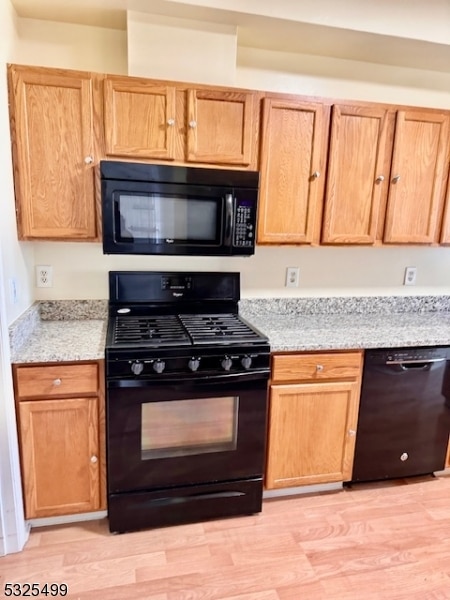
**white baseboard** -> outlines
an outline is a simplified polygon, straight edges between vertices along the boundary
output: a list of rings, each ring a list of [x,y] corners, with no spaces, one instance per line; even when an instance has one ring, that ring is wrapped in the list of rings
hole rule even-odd
[[[31,519],[28,522],[31,528],[38,527],[56,525],[87,521],[103,519],[107,516],[107,510],[87,513],[82,513],[71,515],[67,515],[51,517]]]
[[[343,489],[343,482],[335,482],[337,483],[318,484],[301,486],[272,490],[265,490],[263,493],[263,499],[295,495],[300,495],[323,492],[336,491]]]

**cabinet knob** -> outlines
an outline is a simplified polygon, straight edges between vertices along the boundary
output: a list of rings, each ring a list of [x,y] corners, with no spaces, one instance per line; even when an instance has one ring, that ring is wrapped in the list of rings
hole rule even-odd
[[[58,378],[54,380],[53,381],[53,385],[56,386],[60,386],[62,382],[63,381],[59,378]]]
[[[175,119],[172,118],[168,119],[167,124],[167,125],[172,126],[175,124]]]
[[[189,121],[189,127],[192,128],[196,128],[197,124],[198,123],[194,120],[190,120],[192,121]]]
[[[94,162],[94,158],[91,156],[86,156],[84,160],[85,164],[88,165],[93,163]]]
[[[400,180],[400,175],[397,175],[392,178],[392,183],[395,184]]]
[[[322,372],[324,370],[324,366],[321,364],[317,364],[316,367],[316,372]]]
[[[351,429],[348,431],[348,435],[353,437],[354,436],[356,435],[356,430]]]
[[[400,460],[403,462],[407,460],[408,460],[409,456],[406,452],[404,453],[402,453],[401,457],[400,455]]]
[[[383,175],[379,175],[375,180],[376,184],[377,182],[378,184],[383,182],[385,178]]]
[[[313,180],[314,179],[318,179],[320,176],[320,172],[318,171],[314,171],[311,176]]]
[[[93,463],[94,464],[98,462],[98,457],[94,455],[92,455],[90,460],[92,464]]]

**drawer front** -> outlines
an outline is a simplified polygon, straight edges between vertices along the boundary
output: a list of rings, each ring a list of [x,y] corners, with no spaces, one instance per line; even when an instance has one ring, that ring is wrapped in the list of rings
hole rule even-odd
[[[350,352],[346,353],[318,353],[304,354],[274,355],[272,361],[272,382],[298,381],[317,381],[330,379],[353,378],[359,377],[361,373],[362,363],[362,352]]]
[[[40,398],[46,398],[60,396],[87,394],[96,394],[98,390],[98,363],[91,364],[39,366],[33,367],[29,366],[17,367],[16,372],[17,395],[19,399]]]

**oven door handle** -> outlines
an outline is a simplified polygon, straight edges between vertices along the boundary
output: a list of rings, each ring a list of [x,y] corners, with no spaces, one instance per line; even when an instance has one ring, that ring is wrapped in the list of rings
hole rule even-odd
[[[244,382],[256,380],[260,381],[269,378],[269,372],[266,368],[250,372],[238,373],[231,373],[215,375],[197,375],[193,377],[184,377],[172,376],[147,379],[111,379],[107,380],[107,388],[127,388],[159,387],[163,385],[175,385],[190,384],[190,386],[215,384],[216,383],[227,383]]]

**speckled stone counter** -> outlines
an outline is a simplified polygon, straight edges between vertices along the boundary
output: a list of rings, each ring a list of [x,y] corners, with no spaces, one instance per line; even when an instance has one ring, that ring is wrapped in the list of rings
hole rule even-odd
[[[105,343],[107,322],[107,301],[56,301],[54,302],[36,303],[21,316],[9,329],[12,363],[52,362],[86,360],[98,360],[104,358]]]
[[[450,298],[446,296],[432,296],[392,297],[265,299],[241,300],[239,313],[269,338],[272,351],[288,351],[336,349],[380,348],[385,347],[450,345]]]
[[[390,296],[386,297],[363,297],[243,299],[239,305],[240,314],[269,338],[272,351],[295,351],[420,346],[450,345],[450,296]],[[37,302],[21,316],[10,328],[11,359],[13,363],[72,361],[80,360],[96,360],[104,358],[104,351],[107,323],[107,300],[74,301]]]

